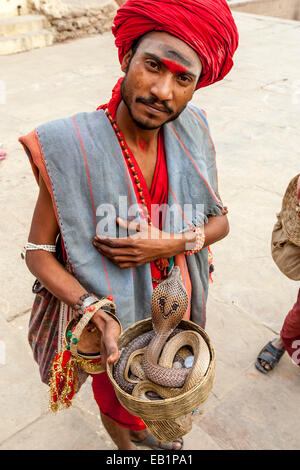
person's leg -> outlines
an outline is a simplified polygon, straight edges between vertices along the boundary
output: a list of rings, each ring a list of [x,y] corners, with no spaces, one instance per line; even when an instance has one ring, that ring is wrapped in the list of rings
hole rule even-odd
[[[102,422],[106,430],[115,444],[119,450],[136,450],[136,446],[132,443],[129,429],[124,427],[119,426],[116,422],[112,420],[105,415],[100,412]]]
[[[296,302],[291,310],[287,316],[285,320],[280,334],[285,348],[288,353],[297,364],[298,362],[298,354],[296,350],[299,348],[300,334],[300,289],[299,289],[297,302]]]
[[[147,430],[141,431],[134,431],[130,430],[131,441],[137,445],[149,446],[148,447],[158,450],[160,449],[169,450],[181,450],[183,447],[183,438],[181,437],[173,440],[175,441],[165,443],[160,441],[146,429]]]
[[[271,344],[279,351],[285,351],[284,343],[281,337],[278,337],[273,340]],[[272,368],[270,364],[266,361],[264,360],[260,360],[260,363],[263,368],[267,371],[271,370]],[[272,352],[265,350],[263,352],[268,355],[271,357],[269,358],[274,358],[274,360],[276,356]]]
[[[293,307],[289,312],[285,319],[280,333],[280,337],[273,340],[271,344],[276,349],[272,351],[270,347],[268,352],[266,349],[262,350],[263,353],[270,357],[270,359],[275,359],[277,354],[279,358],[272,367],[268,360],[258,359],[260,364],[267,372],[273,368],[278,363],[280,358],[280,354],[287,350],[290,355],[290,343],[293,342],[293,339],[300,335],[300,290],[299,288],[298,296],[297,300]]]
[[[300,290],[299,288],[298,296],[297,300],[293,307],[290,311],[286,317],[280,334],[283,341],[294,338],[300,335]]]
[[[136,450],[137,448],[135,444],[143,444],[146,446],[152,447],[154,446],[161,449],[178,450],[182,449],[183,441],[181,438],[175,440],[171,443],[166,444],[161,442],[149,433],[147,429],[139,431],[134,431],[123,427],[117,424],[117,423],[100,412],[101,419],[104,426],[111,438],[118,448],[120,450]]]
[[[144,445],[151,447],[155,446],[159,448],[168,448],[176,450],[181,450],[184,441],[180,438],[169,444],[161,443],[149,433],[145,425],[141,419],[129,413],[120,403],[117,398],[112,385],[106,373],[94,375],[92,385],[95,399],[99,407],[102,421],[105,428],[114,442],[120,450],[136,450],[134,443],[139,443],[143,445],[143,441],[145,441]]]

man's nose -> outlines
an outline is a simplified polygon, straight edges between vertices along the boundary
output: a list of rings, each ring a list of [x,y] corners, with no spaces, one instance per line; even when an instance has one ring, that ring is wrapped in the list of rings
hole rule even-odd
[[[165,101],[169,101],[173,99],[173,93],[174,79],[173,75],[169,72],[163,74],[158,78],[156,78],[151,88],[151,92],[158,100],[162,102]]]

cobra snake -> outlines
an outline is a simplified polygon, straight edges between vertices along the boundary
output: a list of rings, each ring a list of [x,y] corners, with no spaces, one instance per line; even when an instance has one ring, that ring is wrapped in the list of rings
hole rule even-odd
[[[151,303],[151,310],[153,329],[139,336],[130,342],[121,352],[120,357],[113,369],[113,377],[122,389],[133,396],[149,400],[149,396],[154,393],[151,399],[157,399],[173,397],[189,390],[197,384],[205,374],[210,362],[210,353],[207,343],[198,332],[190,330],[181,330],[176,328],[182,319],[187,309],[189,300],[186,290],[181,280],[179,267],[174,267],[169,277],[160,283],[153,292]],[[184,355],[191,354],[186,346],[192,348],[194,356],[193,366],[189,368],[174,368],[173,363],[176,358],[180,360],[180,353]],[[137,376],[129,377],[129,370]]]

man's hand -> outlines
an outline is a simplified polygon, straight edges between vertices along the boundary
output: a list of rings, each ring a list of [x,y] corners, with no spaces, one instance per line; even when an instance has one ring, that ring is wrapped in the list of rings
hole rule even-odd
[[[106,363],[111,364],[117,361],[119,354],[117,343],[121,330],[119,323],[110,316],[103,310],[99,309],[92,318],[91,322],[92,321],[101,333],[101,343],[100,352],[102,359],[102,364],[106,366]]]
[[[121,268],[127,268],[140,266],[160,258],[169,258],[185,250],[185,244],[188,242],[192,243],[195,242],[195,232],[187,232],[183,234],[172,234],[164,232],[153,226],[146,223],[141,223],[129,222],[121,218],[117,218],[117,223],[123,228],[137,232],[125,238],[112,238],[95,235],[93,243],[100,253],[108,258],[115,264]]]

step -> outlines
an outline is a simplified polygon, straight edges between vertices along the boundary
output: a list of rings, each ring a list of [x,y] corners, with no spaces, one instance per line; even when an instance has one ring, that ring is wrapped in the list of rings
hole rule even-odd
[[[48,46],[53,44],[54,38],[53,34],[49,31],[43,29],[39,31],[34,31],[30,33],[25,33],[17,35],[12,36],[0,37],[0,55],[7,55],[26,51],[37,48]]]
[[[13,36],[28,32],[37,31],[44,29],[47,25],[47,18],[43,15],[35,15],[26,15],[8,18],[0,19],[0,37],[11,35]]]

